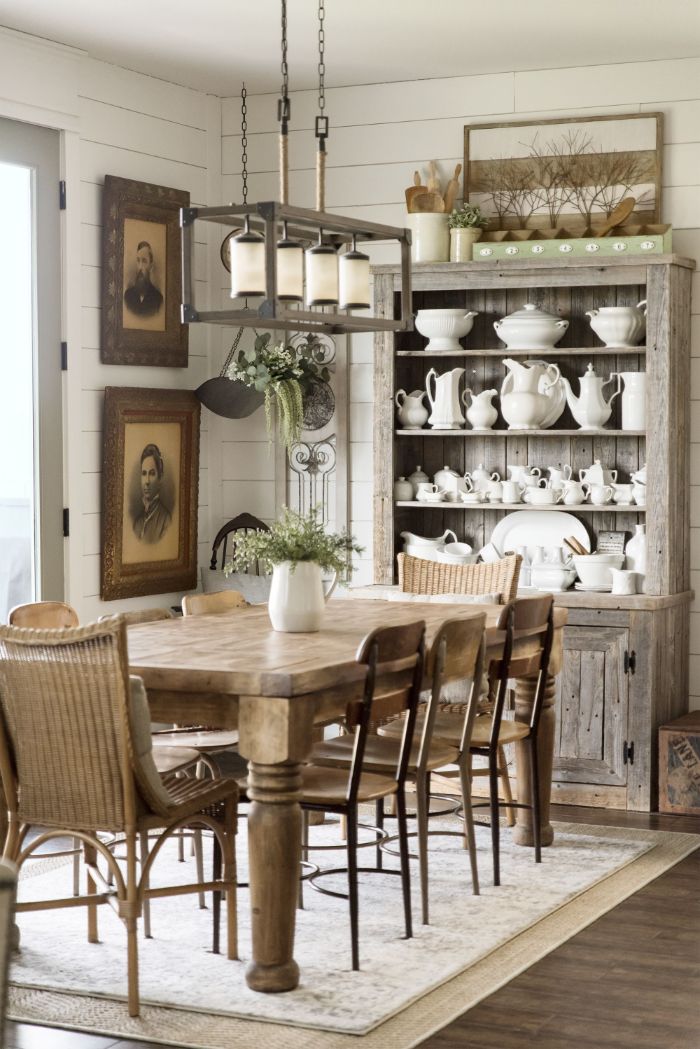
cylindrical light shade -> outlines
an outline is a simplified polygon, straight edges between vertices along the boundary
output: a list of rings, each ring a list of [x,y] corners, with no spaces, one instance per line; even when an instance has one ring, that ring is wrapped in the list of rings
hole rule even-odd
[[[337,305],[339,292],[338,283],[338,259],[336,251],[333,247],[320,244],[306,250],[306,304],[312,306]]]
[[[369,256],[358,251],[354,249],[340,256],[339,263],[339,303],[341,308],[368,308],[370,304],[370,263]]]
[[[277,296],[280,301],[301,302],[303,298],[304,254],[301,243],[285,238],[277,242],[276,260],[277,264]]]
[[[259,234],[249,230],[247,220],[246,227],[243,233],[231,239],[230,244],[231,279],[231,298],[266,295],[265,265],[265,239]]]

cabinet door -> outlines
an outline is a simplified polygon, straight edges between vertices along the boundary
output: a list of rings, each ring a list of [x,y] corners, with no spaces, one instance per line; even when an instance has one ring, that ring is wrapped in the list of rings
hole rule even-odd
[[[562,669],[557,682],[555,743],[553,780],[563,783],[626,785],[627,767],[623,758],[623,749],[626,736],[628,711],[628,677],[625,671],[625,654],[628,648],[628,628],[566,626],[564,633],[564,652]]]

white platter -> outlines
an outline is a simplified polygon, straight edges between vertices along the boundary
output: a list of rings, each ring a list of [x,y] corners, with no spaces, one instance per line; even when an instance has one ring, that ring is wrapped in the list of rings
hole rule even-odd
[[[572,514],[564,511],[534,511],[524,510],[508,514],[497,524],[489,540],[503,554],[506,550],[513,551],[522,546],[527,548],[528,556],[531,560],[536,546],[550,547],[555,546],[565,547],[564,538],[572,536],[578,540],[589,553],[591,548],[589,536],[583,523]]]
[[[545,394],[550,400],[550,407],[546,415],[539,425],[537,429],[546,429],[552,427],[562,414],[566,406],[566,392],[561,376],[551,387],[549,378],[546,374],[540,377],[538,386],[539,392]],[[513,372],[508,372],[502,384],[501,391],[501,397],[505,394],[511,392],[513,383]],[[546,366],[549,362],[534,359],[523,362],[530,365],[537,364]]]

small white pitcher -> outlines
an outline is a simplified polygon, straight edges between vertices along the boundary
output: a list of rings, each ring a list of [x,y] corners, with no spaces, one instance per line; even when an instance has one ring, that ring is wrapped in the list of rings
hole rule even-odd
[[[286,561],[274,566],[268,608],[268,612],[273,629],[282,632],[316,632],[320,630],[326,603],[334,590],[337,582],[337,573],[334,573],[329,589],[324,593],[320,566],[314,562],[292,562]]]

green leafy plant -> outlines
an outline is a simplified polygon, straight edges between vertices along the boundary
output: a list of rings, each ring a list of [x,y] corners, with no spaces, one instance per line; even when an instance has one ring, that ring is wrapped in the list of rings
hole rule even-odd
[[[282,343],[271,345],[271,333],[257,334],[253,350],[241,350],[229,366],[228,374],[231,379],[238,380],[264,394],[267,429],[271,439],[273,431],[273,406],[277,406],[280,437],[288,450],[300,439],[304,414],[304,399],[315,382],[328,381],[330,377],[328,370],[322,363],[323,351],[318,339],[311,333],[296,346]]]
[[[448,219],[448,225],[451,229],[472,228],[482,229],[488,225],[488,219],[482,215],[481,211],[479,206],[465,202],[460,209],[454,209],[451,213]]]
[[[339,576],[348,575],[352,570],[350,555],[363,553],[363,549],[345,528],[339,534],[325,531],[318,508],[312,510],[305,516],[284,506],[282,516],[267,532],[250,532],[236,540],[235,555],[231,562],[225,566],[224,571],[227,575],[234,571],[253,567],[260,561],[267,570],[284,562],[291,562],[293,566],[300,562],[314,562],[327,572],[337,572]]]

